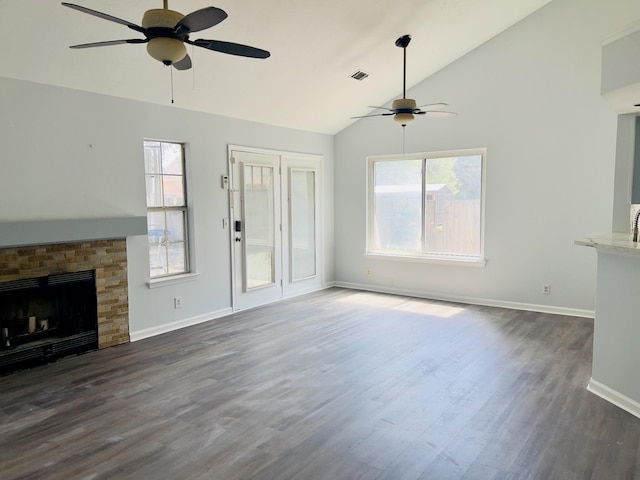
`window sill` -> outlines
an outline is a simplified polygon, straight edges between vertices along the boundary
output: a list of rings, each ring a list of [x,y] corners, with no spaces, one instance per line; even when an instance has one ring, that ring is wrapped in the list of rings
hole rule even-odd
[[[378,260],[385,260],[406,262],[415,263],[422,263],[457,266],[470,267],[478,267],[482,268],[486,266],[486,259],[475,257],[434,256],[428,256],[424,255],[420,256],[412,255],[405,255],[369,252],[365,252],[365,257]]]
[[[147,285],[149,289],[155,288],[182,283],[195,280],[199,277],[199,273],[193,272],[194,273],[189,273],[158,278],[148,280]]]

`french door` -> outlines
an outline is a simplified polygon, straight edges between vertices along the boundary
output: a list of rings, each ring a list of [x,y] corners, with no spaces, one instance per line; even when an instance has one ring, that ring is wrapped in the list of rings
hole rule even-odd
[[[320,271],[320,220],[319,211],[320,157],[278,153],[230,146],[230,173],[231,239],[233,246],[233,310],[241,310],[276,301],[286,296],[317,288],[322,282]]]

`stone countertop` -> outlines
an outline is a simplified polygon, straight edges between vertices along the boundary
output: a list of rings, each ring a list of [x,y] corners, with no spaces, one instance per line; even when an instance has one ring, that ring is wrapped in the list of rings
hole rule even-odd
[[[573,243],[576,245],[592,247],[604,251],[630,254],[640,256],[640,242],[634,242],[631,240],[632,236],[630,233],[592,233],[587,235],[582,239],[577,240]]]

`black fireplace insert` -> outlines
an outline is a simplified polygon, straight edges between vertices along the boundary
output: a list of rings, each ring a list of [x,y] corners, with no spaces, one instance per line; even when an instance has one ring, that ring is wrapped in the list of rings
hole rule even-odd
[[[97,302],[95,270],[88,270],[79,272],[59,274],[0,283],[0,373],[7,373],[14,370],[52,361],[64,356],[98,349],[97,312]]]

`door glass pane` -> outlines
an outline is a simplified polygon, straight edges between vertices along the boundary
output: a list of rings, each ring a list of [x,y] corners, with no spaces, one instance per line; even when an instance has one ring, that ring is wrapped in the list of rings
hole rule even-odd
[[[291,261],[291,277],[293,281],[316,275],[316,264],[315,189],[315,171],[292,170],[290,176],[290,201]]]
[[[273,167],[244,165],[243,173],[244,177],[243,186],[243,208],[245,251],[245,286],[246,290],[274,284],[275,280],[275,231],[274,208]]]
[[[422,160],[386,161],[378,161],[374,163],[374,198],[372,244],[373,250],[393,250],[407,252],[420,252],[422,248]]]

